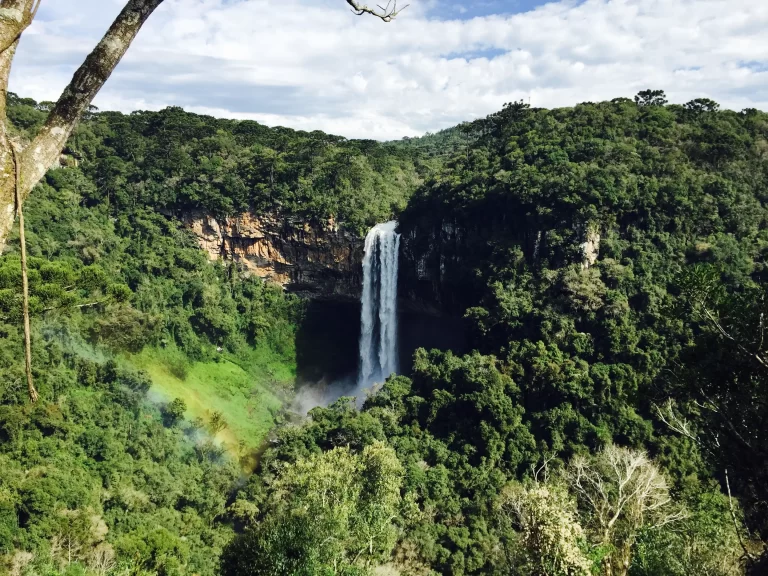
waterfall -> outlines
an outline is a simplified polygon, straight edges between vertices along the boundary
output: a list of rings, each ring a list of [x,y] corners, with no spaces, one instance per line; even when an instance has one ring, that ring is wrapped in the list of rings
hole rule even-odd
[[[395,232],[397,221],[390,221],[373,227],[366,236],[364,249],[363,272],[364,285],[361,300],[361,326],[358,388],[362,389],[376,382],[380,382],[398,369],[397,330],[397,292],[398,258],[400,235]]]

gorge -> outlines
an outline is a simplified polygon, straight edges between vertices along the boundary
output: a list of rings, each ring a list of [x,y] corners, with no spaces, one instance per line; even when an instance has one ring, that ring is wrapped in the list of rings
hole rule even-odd
[[[41,399],[31,404],[24,383],[19,238],[13,235],[0,259],[0,573],[25,560],[29,568],[15,573],[99,576],[104,557],[137,574],[236,576],[331,573],[472,576],[545,573],[515,510],[528,510],[566,537],[570,574],[741,576],[768,536],[766,519],[765,318],[768,230],[766,147],[768,116],[758,111],[717,111],[711,104],[667,105],[620,99],[552,111],[516,104],[450,132],[393,144],[359,141],[166,110],[131,114],[94,113],[73,137],[66,154],[79,161],[50,171],[25,204],[34,374]],[[586,470],[599,486],[624,462],[653,484],[654,514],[618,514],[614,532],[600,527],[578,480]],[[21,132],[43,114],[32,100],[8,99]],[[335,393],[310,403],[307,419],[288,410],[298,393],[326,386]],[[398,374],[361,402],[345,400],[392,373]]]
[[[234,217],[218,218],[211,213],[193,212],[185,214],[182,220],[211,261],[234,262],[245,271],[280,286],[288,292],[308,299],[307,310],[297,338],[298,380],[301,385],[321,385],[334,390],[314,397],[325,403],[343,393],[352,393],[396,370],[393,365],[409,371],[414,351],[421,347],[464,352],[468,347],[466,323],[443,295],[451,292],[443,286],[447,250],[457,245],[450,228],[445,224],[443,234],[411,227],[406,237],[387,243],[383,237],[393,233],[393,223],[376,225],[365,235],[356,234],[335,220],[301,219],[277,213],[256,214],[248,211]],[[378,275],[387,269],[397,276],[381,285]],[[391,300],[383,310],[378,306],[382,288]],[[386,351],[379,351],[384,325]],[[393,251],[386,261],[382,260],[382,248]],[[392,354],[398,349],[399,362],[391,363]],[[364,287],[367,274],[371,281],[367,295]],[[382,324],[379,318],[380,311],[390,319]],[[361,374],[364,355],[367,377]]]

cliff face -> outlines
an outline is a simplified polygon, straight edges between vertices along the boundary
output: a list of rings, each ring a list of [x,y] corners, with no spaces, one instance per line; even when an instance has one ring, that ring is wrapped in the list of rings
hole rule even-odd
[[[456,226],[452,222],[440,221],[427,226],[401,228],[399,287],[401,297],[413,307],[429,312],[437,312],[442,309],[458,308],[452,297],[456,295],[444,289],[454,280],[459,269],[458,255],[464,247],[466,231]]]
[[[504,215],[481,218],[463,222],[450,216],[442,217],[428,214],[420,218],[404,220],[400,226],[401,238],[399,285],[400,295],[409,306],[427,311],[460,314],[469,306],[473,306],[486,287],[477,272],[490,261],[508,265],[513,259],[523,258],[531,268],[537,268],[543,261],[548,268],[557,268],[579,262],[584,270],[598,261],[601,237],[597,225],[574,221],[562,224],[560,229],[547,228],[535,220],[525,217],[510,219]]]
[[[223,259],[240,263],[254,274],[282,285],[288,290],[316,298],[359,300],[362,286],[362,264],[364,239],[341,230],[332,219],[316,224],[269,214],[259,215],[248,213],[224,219],[216,219],[208,214],[189,214],[184,221],[197,237],[202,248],[207,251],[212,260]]]
[[[329,299],[359,302],[363,284],[362,269],[364,238],[344,231],[332,220],[314,223],[270,214],[259,215],[248,213],[219,220],[206,214],[194,213],[182,218],[212,260],[220,259],[237,262],[258,276],[280,284],[288,290],[316,299]],[[461,314],[474,300],[481,287],[477,285],[476,267],[483,258],[489,258],[499,238],[506,238],[505,243],[518,245],[528,263],[535,266],[541,257],[565,261],[581,260],[584,268],[594,264],[599,248],[600,237],[597,231],[585,225],[572,226],[574,254],[551,256],[547,232],[536,226],[489,219],[470,227],[449,217],[441,218],[429,215],[425,218],[401,224],[400,263],[398,288],[401,306],[405,309],[436,314]]]

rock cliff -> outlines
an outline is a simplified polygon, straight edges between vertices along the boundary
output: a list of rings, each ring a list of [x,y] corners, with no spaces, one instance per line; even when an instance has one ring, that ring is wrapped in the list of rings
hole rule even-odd
[[[362,283],[362,266],[364,239],[343,230],[332,220],[312,223],[272,214],[257,215],[250,213],[218,220],[208,214],[188,214],[183,220],[197,237],[201,246],[213,260],[220,259],[238,262],[254,274],[282,285],[288,290],[316,298],[359,300]]]
[[[427,311],[462,315],[468,306],[474,306],[486,289],[480,268],[490,261],[506,266],[518,259],[525,260],[530,270],[543,264],[546,268],[555,269],[579,262],[584,269],[595,265],[599,257],[601,237],[598,223],[585,223],[577,219],[560,223],[560,228],[549,227],[529,215],[485,215],[462,219],[449,215],[433,214],[428,212],[415,218],[406,215],[400,220],[401,243],[399,279],[400,295],[409,306]]]

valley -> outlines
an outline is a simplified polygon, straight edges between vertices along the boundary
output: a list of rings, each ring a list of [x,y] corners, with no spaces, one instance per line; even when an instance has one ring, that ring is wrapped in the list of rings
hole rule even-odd
[[[25,575],[408,575],[594,574],[613,575],[758,574],[766,537],[764,315],[768,210],[766,206],[768,116],[758,110],[729,111],[701,99],[677,106],[643,91],[635,97],[547,110],[516,102],[489,116],[423,139],[381,143],[191,114],[178,108],[124,114],[93,111],[72,134],[62,157],[24,203],[32,340],[32,371],[40,399],[31,403],[25,379],[20,238],[15,228],[0,259],[0,554],[6,567],[25,559]],[[32,134],[45,121],[45,105],[10,93],[7,112],[19,137]],[[531,534],[558,534],[546,547]],[[112,567],[99,572],[105,554]]]

